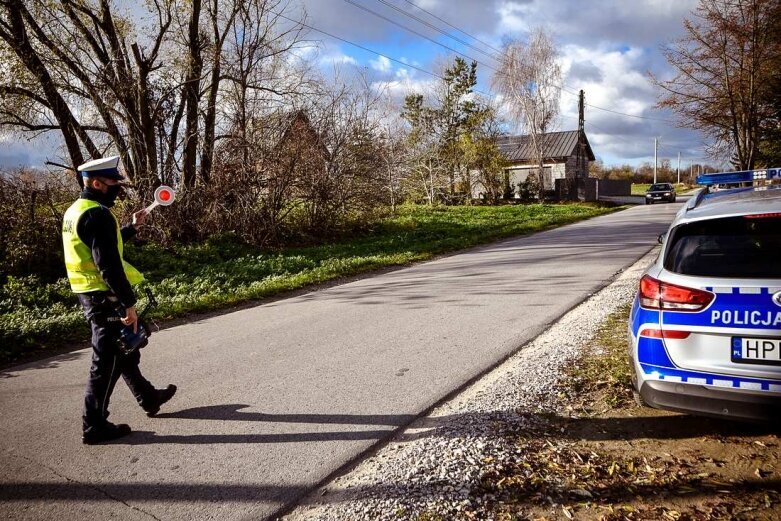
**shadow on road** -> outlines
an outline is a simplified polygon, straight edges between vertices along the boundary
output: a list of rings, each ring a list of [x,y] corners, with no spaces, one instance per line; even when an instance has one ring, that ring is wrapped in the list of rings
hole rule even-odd
[[[367,425],[385,425],[398,426],[407,425],[417,417],[413,415],[380,415],[330,414],[272,414],[257,412],[241,411],[251,406],[244,404],[225,404],[192,408],[170,413],[161,413],[155,416],[161,418],[169,418],[232,421],[241,421],[287,423],[340,424]]]
[[[114,501],[118,498],[129,501],[204,502],[219,500],[254,503],[275,500],[281,497],[293,495],[300,496],[309,490],[305,487],[282,485],[232,485],[149,483],[103,483],[96,485],[74,482],[64,483],[9,483],[0,488],[0,502],[47,499],[53,501],[79,501],[87,497],[93,500]],[[319,502],[337,503],[381,495],[387,497],[395,495],[406,487],[393,484],[382,485],[360,486],[334,492],[319,498]],[[619,502],[639,497],[651,497],[659,501],[669,497],[680,497],[680,491],[660,491],[660,487],[649,485],[634,487],[630,490],[622,484],[614,489],[608,488],[601,491],[601,496],[610,497],[611,501]],[[781,479],[767,480],[747,480],[737,483],[725,484],[719,494],[742,492],[777,490],[781,487]],[[713,490],[701,489],[688,493],[687,497],[716,494]],[[430,496],[435,497],[440,494],[438,487],[432,486]],[[449,483],[457,487],[460,483]]]
[[[159,415],[159,419],[231,422],[226,434],[157,435],[153,432],[137,431],[113,445],[174,444],[237,444],[315,442],[342,440],[371,440],[375,442],[386,440],[409,425],[409,429],[397,439],[402,442],[428,437],[463,438],[466,425],[471,436],[512,440],[576,440],[683,439],[722,438],[732,436],[753,436],[778,432],[778,427],[698,418],[683,415],[604,418],[572,418],[550,414],[517,413],[505,411],[460,414],[414,419],[413,415],[327,414],[269,414],[244,410],[252,406],[244,404],[227,404],[193,408]],[[276,503],[283,506],[300,500],[313,489],[305,484],[256,483],[251,485],[196,483],[130,483],[112,482],[84,483],[75,481],[5,482],[0,489],[0,502],[59,501],[158,501],[163,503],[228,501],[242,503]],[[442,486],[471,488],[474,484],[449,481],[428,483],[396,482],[359,486],[332,491],[316,500],[335,503],[371,497],[405,497],[414,487],[416,496],[435,498],[442,494]],[[628,501],[641,497],[660,501],[677,496],[680,492],[660,484],[640,484],[630,490],[624,485],[614,484],[599,489],[599,499],[614,502]],[[719,485],[718,494],[778,490],[781,485],[780,479],[746,479]],[[275,433],[256,433],[267,424],[345,425],[344,431]],[[692,491],[687,497],[714,495],[717,491],[697,486],[701,477],[685,476],[676,486],[690,486]],[[516,498],[535,498],[541,483],[522,481],[513,492]],[[247,422],[245,433],[235,433],[236,428],[245,427],[234,422]],[[380,426],[386,428],[360,429],[364,426]]]
[[[244,404],[227,404],[194,408],[157,415],[157,418],[268,423],[361,426],[386,426],[390,428],[364,430],[348,428],[344,430],[282,433],[257,433],[250,427],[246,433],[162,435],[147,431],[136,431],[130,436],[117,440],[116,444],[138,445],[147,444],[220,444],[313,442],[344,440],[384,440],[407,426],[413,427],[399,437],[401,441],[411,441],[427,437],[462,437],[464,425],[488,426],[477,432],[486,437],[496,436],[501,432],[489,426],[505,424],[523,432],[527,427],[537,429],[541,423],[554,426],[555,437],[594,441],[643,439],[681,439],[708,436],[754,436],[781,432],[777,426],[750,424],[705,418],[695,418],[684,415],[608,418],[572,418],[545,414],[471,413],[422,418],[416,421],[414,415],[312,414],[270,414],[242,410],[252,406]]]
[[[113,482],[93,484],[75,482],[59,483],[44,483],[4,483],[0,490],[0,502],[15,501],[28,501],[41,499],[65,501],[80,501],[86,499],[104,501],[115,501],[119,498],[129,501],[203,502],[218,500],[226,500],[240,502],[260,502],[272,500],[291,494],[299,495],[306,492],[305,487],[274,485],[191,484],[151,483],[121,483]]]
[[[588,418],[574,419],[562,417],[551,417],[554,422],[563,426],[566,430],[560,435],[573,439],[583,439],[594,441],[645,439],[667,440],[695,438],[706,436],[754,436],[781,433],[781,427],[767,425],[743,423],[721,419],[704,418],[685,415],[672,415],[668,416],[647,416],[612,418]]]

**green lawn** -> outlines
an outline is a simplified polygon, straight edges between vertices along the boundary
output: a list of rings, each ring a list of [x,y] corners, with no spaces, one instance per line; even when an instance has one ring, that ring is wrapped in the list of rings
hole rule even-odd
[[[161,305],[151,316],[159,320],[180,317],[188,313],[215,310],[299,288],[388,266],[403,265],[501,238],[531,233],[607,213],[613,209],[589,204],[534,204],[491,207],[402,207],[394,217],[384,219],[365,235],[337,243],[311,247],[263,250],[242,243],[228,236],[214,239],[201,244],[166,249],[154,244],[138,247],[130,244],[126,249],[128,260],[146,274],[148,285]],[[47,284],[32,276],[23,278],[9,278],[0,290],[0,363],[7,363],[42,350],[59,347],[88,338],[88,329],[77,302],[64,279]]]

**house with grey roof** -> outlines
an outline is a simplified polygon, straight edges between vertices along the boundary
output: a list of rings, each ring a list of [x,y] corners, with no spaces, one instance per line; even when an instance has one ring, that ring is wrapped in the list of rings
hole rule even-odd
[[[553,190],[555,186],[555,180],[567,178],[588,178],[588,167],[590,162],[596,159],[584,131],[583,135],[584,147],[583,153],[584,159],[578,165],[579,133],[576,129],[572,131],[553,132],[542,135],[544,155],[544,184],[546,190]],[[538,169],[534,155],[531,137],[527,135],[503,136],[497,139],[497,144],[506,161],[505,172],[505,184],[517,189],[518,184],[524,182],[530,174]]]

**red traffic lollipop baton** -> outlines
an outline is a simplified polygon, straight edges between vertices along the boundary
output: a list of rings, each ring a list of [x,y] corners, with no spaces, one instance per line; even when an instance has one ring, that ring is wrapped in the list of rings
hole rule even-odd
[[[170,187],[162,185],[155,190],[154,195],[154,202],[145,209],[146,213],[148,213],[156,207],[159,206],[169,206],[174,202],[175,198],[175,190]]]

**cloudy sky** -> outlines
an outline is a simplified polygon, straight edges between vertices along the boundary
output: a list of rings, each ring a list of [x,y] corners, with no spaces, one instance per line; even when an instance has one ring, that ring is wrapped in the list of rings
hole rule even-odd
[[[525,39],[531,29],[541,26],[549,31],[560,49],[564,84],[561,99],[561,116],[557,126],[561,130],[577,129],[577,92],[583,88],[586,98],[586,131],[595,154],[607,164],[637,164],[653,160],[653,139],[659,137],[659,157],[676,161],[678,152],[682,155],[682,167],[687,168],[689,162],[705,159],[702,138],[698,133],[676,127],[673,115],[654,108],[657,93],[647,77],[649,71],[661,77],[669,77],[672,73],[660,51],[660,46],[680,36],[683,20],[696,5],[696,0],[591,0],[587,2],[572,0],[297,0],[293,0],[286,12],[292,18],[302,19],[304,12],[310,29],[306,38],[318,41],[319,49],[316,60],[325,71],[335,66],[362,68],[377,85],[384,85],[397,95],[426,89],[435,79],[424,71],[436,71],[444,61],[458,53],[478,61],[479,90],[489,94],[496,63],[493,57],[506,39]],[[56,139],[50,138],[44,143],[27,143],[17,137],[0,142],[0,165],[41,164],[49,157]],[[363,49],[319,32],[315,29],[359,45]]]
[[[647,77],[649,71],[661,77],[669,77],[672,73],[660,50],[660,46],[682,36],[683,20],[696,6],[696,0],[591,0],[587,2],[571,0],[308,0],[304,3],[309,25],[403,62],[411,63],[425,70],[435,71],[444,58],[455,55],[446,46],[478,61],[479,90],[488,93],[497,62],[491,57],[506,39],[525,39],[532,28],[543,27],[552,34],[560,50],[564,84],[558,129],[577,129],[577,92],[583,88],[586,98],[586,131],[596,155],[608,164],[637,164],[653,160],[653,139],[659,137],[659,156],[677,160],[678,151],[682,156],[682,166],[693,160],[704,159],[703,141],[699,133],[677,128],[672,114],[654,108],[657,93]],[[420,90],[435,80],[429,75],[311,30],[310,37],[323,39],[320,60],[324,66],[332,62],[354,64],[367,69],[378,82],[388,82],[397,90]],[[400,24],[442,44],[437,45],[395,24]],[[425,24],[431,24],[454,36],[457,40],[436,31]]]

